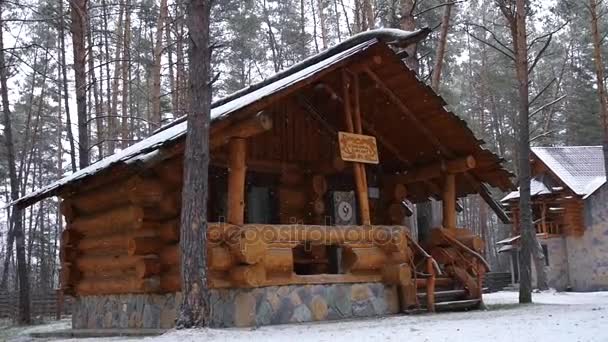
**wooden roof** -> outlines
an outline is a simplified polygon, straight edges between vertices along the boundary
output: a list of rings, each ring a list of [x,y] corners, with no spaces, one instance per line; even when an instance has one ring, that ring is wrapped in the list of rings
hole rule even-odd
[[[388,172],[400,173],[437,162],[472,155],[477,163],[476,169],[457,176],[457,193],[458,197],[480,192],[496,211],[500,209],[489,195],[485,184],[505,191],[513,189],[512,174],[501,166],[502,159],[482,147],[482,141],[478,140],[463,120],[445,108],[445,102],[429,87],[417,78],[414,72],[408,69],[393,50],[384,42],[374,38],[360,44],[329,54],[292,73],[283,72],[284,76],[237,96],[214,107],[212,111],[211,135],[219,128],[247,118],[282,101],[297,100],[299,104],[308,103],[318,110],[316,114],[330,127],[336,130],[342,130],[342,107],[339,95],[341,87],[341,73],[345,71],[360,74],[361,94],[361,104],[364,133],[376,136],[378,140],[382,164]],[[110,174],[119,170],[129,170],[164,157],[166,151],[179,151],[176,145],[183,144],[187,122],[178,120],[176,124],[167,127],[119,153],[98,162],[20,199],[13,203],[21,207],[27,206],[45,197],[79,191],[79,186],[101,174]],[[408,189],[419,201],[436,194],[436,184],[422,183],[408,184]]]

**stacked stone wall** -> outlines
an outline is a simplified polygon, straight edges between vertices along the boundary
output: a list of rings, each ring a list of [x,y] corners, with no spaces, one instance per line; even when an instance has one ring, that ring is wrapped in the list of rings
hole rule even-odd
[[[399,300],[396,287],[377,283],[355,284],[302,285],[286,286],[276,286],[248,289],[220,289],[211,291],[210,304],[212,309],[211,326],[216,327],[250,326],[344,319],[348,318],[380,316],[399,313]],[[164,295],[142,294],[84,296],[77,299],[72,320],[74,329],[135,328],[164,329],[173,328],[181,296],[178,292]]]

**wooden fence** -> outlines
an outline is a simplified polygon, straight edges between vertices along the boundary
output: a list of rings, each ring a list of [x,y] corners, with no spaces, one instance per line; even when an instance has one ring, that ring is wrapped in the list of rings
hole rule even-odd
[[[73,298],[68,296],[64,296],[62,305],[59,301],[61,296],[56,292],[50,293],[34,293],[30,294],[31,307],[31,317],[53,317],[58,318],[64,315],[68,315],[72,313]],[[0,293],[0,318],[7,318],[11,319],[17,317],[19,305],[18,296],[18,292],[10,292],[8,293]]]

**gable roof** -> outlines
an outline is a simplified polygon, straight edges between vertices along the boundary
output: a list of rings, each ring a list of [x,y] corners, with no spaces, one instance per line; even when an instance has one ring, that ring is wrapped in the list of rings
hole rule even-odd
[[[491,197],[485,184],[507,191],[514,187],[510,179],[512,174],[501,166],[502,158],[480,146],[483,142],[477,139],[461,118],[446,109],[443,99],[416,77],[415,73],[407,68],[393,50],[384,42],[398,36],[407,41],[424,38],[428,31],[407,32],[381,29],[377,36],[368,31],[306,60],[266,80],[213,103],[211,111],[211,134],[218,123],[226,124],[235,122],[266,108],[270,103],[289,97],[298,89],[303,89],[304,93],[314,92],[319,82],[331,82],[332,76],[338,75],[342,67],[364,66],[377,74],[385,83],[385,87],[409,107],[409,117],[405,117],[368,78],[363,77],[361,82],[367,84],[367,99],[373,99],[372,106],[384,106],[382,111],[365,113],[364,119],[369,119],[369,128],[363,128],[372,134],[383,137],[387,144],[380,141],[380,146],[385,145],[398,152],[391,155],[401,166],[418,167],[453,157],[439,152],[437,144],[447,147],[453,156],[474,156],[478,166],[467,174],[457,176],[457,193],[459,197],[479,192],[504,222],[508,218]],[[187,122],[180,118],[156,131],[153,135],[121,151],[17,200],[13,204],[24,207],[44,198],[59,194],[63,196],[72,191],[82,191],[79,186],[95,175],[114,172],[120,166],[129,166],[129,171],[141,164],[149,165],[148,161],[155,162],[163,158],[163,151],[183,141],[186,133]],[[416,192],[423,194],[431,188],[423,184],[411,189],[412,194]],[[332,101],[319,92],[317,104],[324,105]],[[415,123],[425,129],[407,129]],[[405,128],[409,134],[403,134]]]
[[[606,182],[604,158],[602,146],[564,146],[560,147],[531,147],[531,153],[537,158],[562,182],[577,195],[581,196],[585,199],[592,194]],[[541,177],[533,177],[530,182],[532,196],[551,194],[556,190],[547,186]],[[504,202],[519,198],[519,191],[513,191],[503,198],[500,202]]]
[[[606,178],[604,166],[604,159],[602,146],[566,146],[562,147],[535,147],[531,148],[533,154],[540,160],[567,186],[575,193],[585,198],[592,194],[606,182]]]

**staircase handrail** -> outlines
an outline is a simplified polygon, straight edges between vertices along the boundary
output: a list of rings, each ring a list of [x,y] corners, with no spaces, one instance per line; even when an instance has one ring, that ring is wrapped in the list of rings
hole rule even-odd
[[[438,275],[442,275],[441,269],[435,259],[422,248],[409,234],[406,234],[408,240],[422,256],[426,259],[430,259],[432,263],[436,273],[434,274]]]
[[[449,235],[442,232],[443,233],[443,237],[451,243],[462,250],[466,253],[471,255],[479,261],[484,267],[486,272],[490,272],[490,266],[485,259],[485,258],[478,253],[462,243],[455,238]]]

